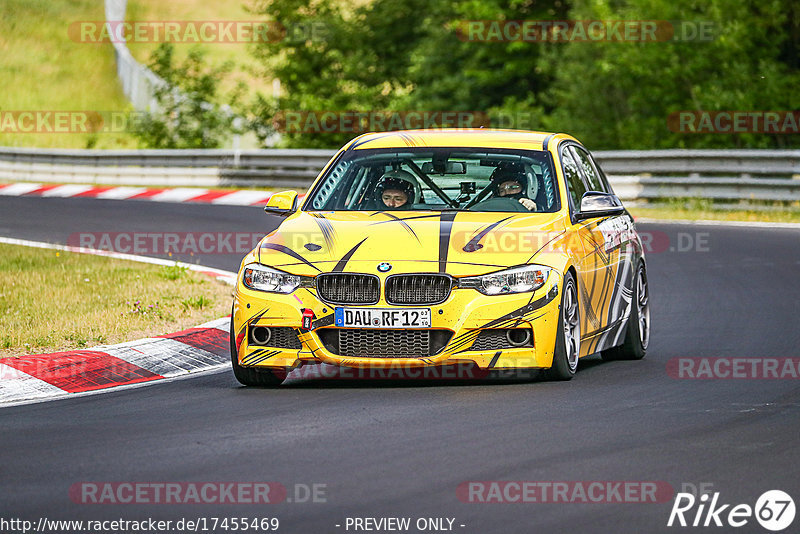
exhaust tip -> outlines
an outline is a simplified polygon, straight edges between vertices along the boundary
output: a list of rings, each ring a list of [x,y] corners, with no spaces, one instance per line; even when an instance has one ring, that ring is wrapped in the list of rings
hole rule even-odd
[[[253,345],[266,345],[270,341],[271,337],[271,331],[269,327],[261,326],[250,326],[250,339]]]
[[[516,347],[520,347],[528,345],[531,339],[531,333],[529,329],[525,328],[519,328],[515,329],[508,329],[506,332],[506,339],[511,346]]]

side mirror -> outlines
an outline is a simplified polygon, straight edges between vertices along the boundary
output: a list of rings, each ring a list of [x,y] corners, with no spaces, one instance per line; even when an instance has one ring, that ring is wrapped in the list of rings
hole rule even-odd
[[[580,207],[580,212],[575,214],[575,219],[580,220],[591,218],[618,215],[624,212],[624,207],[618,197],[612,194],[593,191],[588,191],[582,196]]]
[[[288,216],[297,211],[298,207],[297,191],[283,191],[272,195],[265,206],[264,211],[271,214],[282,216]]]

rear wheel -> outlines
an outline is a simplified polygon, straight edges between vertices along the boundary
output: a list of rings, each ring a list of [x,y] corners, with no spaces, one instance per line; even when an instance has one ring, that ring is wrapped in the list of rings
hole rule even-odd
[[[548,380],[571,380],[576,373],[580,351],[580,319],[577,286],[574,276],[568,272],[565,276],[561,297],[561,301],[559,317],[559,329],[557,334],[552,366],[543,373]]]
[[[256,386],[267,387],[280,385],[286,379],[286,372],[282,369],[271,370],[248,367],[244,367],[239,364],[236,346],[236,334],[234,329],[233,312],[231,313],[230,332],[231,358],[233,371],[236,379],[242,384],[248,386]]]
[[[637,270],[633,286],[632,304],[623,344],[606,350],[602,352],[602,358],[607,361],[620,360],[638,360],[644,357],[649,343],[650,325],[649,291],[647,281],[646,272],[643,264],[640,264]]]

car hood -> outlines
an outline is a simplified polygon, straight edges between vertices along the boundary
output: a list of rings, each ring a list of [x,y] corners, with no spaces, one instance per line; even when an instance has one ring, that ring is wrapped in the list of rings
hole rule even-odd
[[[369,273],[446,272],[455,276],[483,274],[507,267],[528,263],[540,248],[566,231],[562,215],[546,213],[448,212],[422,211],[382,211],[378,212],[298,212],[286,219],[280,226],[261,241],[256,251],[259,262],[298,275],[315,275],[321,272],[365,272]]]

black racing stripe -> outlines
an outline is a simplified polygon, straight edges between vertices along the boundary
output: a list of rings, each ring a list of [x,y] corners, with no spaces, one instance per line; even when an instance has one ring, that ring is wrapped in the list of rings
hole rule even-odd
[[[588,335],[598,330],[602,326],[599,319],[596,314],[596,313],[591,304],[591,297],[583,284],[579,284],[579,289],[580,297],[585,308],[585,311],[586,327],[584,331]],[[591,323],[593,330],[589,330],[589,323]]]
[[[267,349],[259,349],[252,352],[246,356],[246,360],[250,361],[249,360],[267,351]]]
[[[489,364],[488,368],[493,368],[496,364],[502,352],[503,351],[499,351],[494,354],[494,355],[492,359]]]
[[[354,255],[356,251],[368,238],[368,236],[358,243],[352,248],[343,256],[332,270],[331,272],[342,272],[350,258]]]
[[[413,216],[409,217],[398,217],[399,220],[405,221],[409,221],[418,219],[435,218],[440,218],[439,212],[434,214]],[[384,211],[378,211],[369,215],[370,218],[376,215],[383,214],[389,214]],[[380,221],[373,224],[377,224],[391,222],[393,221]]]
[[[621,257],[617,265],[617,270],[614,278],[613,285],[609,299],[606,322],[607,325],[611,325],[614,305],[617,300],[617,294],[622,292],[622,289],[624,285],[623,274],[625,267],[625,260]],[[634,299],[635,295],[636,271],[631,265],[631,306],[636,305]],[[620,251],[621,256],[622,251]]]
[[[514,326],[512,327],[516,328],[522,321],[522,318],[520,317],[521,318],[517,318],[513,324]],[[533,302],[534,293],[532,293],[530,298],[528,302],[528,306],[529,305]]]
[[[557,240],[562,238],[566,232],[562,232],[557,235],[551,238],[532,254],[525,263],[530,263],[537,254],[547,246]]]
[[[250,323],[251,324],[261,318],[269,309],[269,306],[260,312],[258,312],[252,316],[244,322],[242,327],[238,333],[240,335],[244,333]]]
[[[320,272],[322,271],[313,264],[296,252],[285,246],[271,243],[263,243],[260,248],[265,248],[278,251],[288,255],[296,259]]]
[[[393,132],[388,132],[381,135],[373,135],[366,139],[357,142],[350,146],[348,150],[352,150],[357,148],[363,144],[372,141],[382,138],[391,136],[396,134]]]
[[[524,316],[544,306],[550,302],[556,297],[550,293],[505,315],[493,320],[478,327],[479,328],[491,328],[496,327],[507,321],[511,322],[516,319]]]
[[[314,219],[323,235],[326,245],[329,250],[334,248],[334,243],[336,236],[335,228],[333,226],[330,221],[327,220],[324,215],[320,213],[312,212],[310,214]]]
[[[484,247],[479,242],[490,232],[499,225],[504,222],[511,218],[511,216],[505,218],[490,225],[481,231],[476,235],[464,246],[462,250],[466,252],[474,252]]]
[[[258,320],[260,318],[269,310],[269,306],[261,311],[256,313],[247,320],[246,323],[251,323]]]
[[[391,213],[385,212],[380,212],[383,214],[391,218],[390,220],[386,221],[380,221],[370,224],[372,225],[388,223],[395,222],[399,222],[410,234],[414,236],[417,241],[421,244],[419,238],[414,230],[410,226],[407,222]]]
[[[399,133],[399,135],[407,145],[408,146],[413,147],[417,146],[417,142],[415,141],[414,136],[409,135],[404,133]]]
[[[455,351],[463,347],[471,346],[477,338],[479,334],[480,330],[471,330],[458,336],[452,340],[448,345],[448,350]]]
[[[439,272],[444,273],[446,270],[450,239],[453,223],[458,212],[440,212],[440,219],[439,246]]]
[[[252,361],[248,362],[248,365],[256,365],[265,361],[277,355],[281,351],[272,351],[254,361]]]

